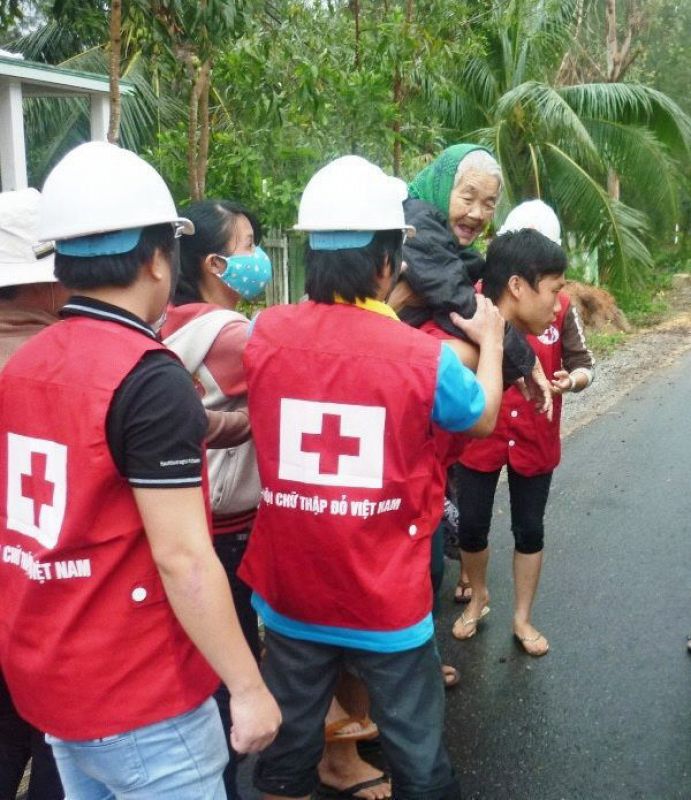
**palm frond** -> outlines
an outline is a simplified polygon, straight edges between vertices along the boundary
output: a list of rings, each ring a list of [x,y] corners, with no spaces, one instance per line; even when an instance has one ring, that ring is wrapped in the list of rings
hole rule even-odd
[[[650,130],[645,127],[603,120],[583,120],[605,161],[620,177],[623,196],[635,207],[645,209],[650,218],[655,220],[656,230],[671,229],[678,220],[681,183],[679,165],[669,154]]]
[[[595,83],[561,87],[559,93],[578,116],[602,119],[608,121],[644,125],[650,129],[660,141],[672,149],[687,153],[691,148],[691,118],[669,97],[655,89],[641,84],[629,83]]]
[[[523,128],[525,137],[528,141],[532,139],[539,141],[553,141],[559,139],[567,139],[571,142],[569,150],[576,155],[579,162],[587,164],[589,169],[602,169],[601,159],[588,131],[575,111],[564,99],[557,90],[545,83],[534,81],[528,81],[505,93],[500,99],[496,107],[497,116],[517,120],[517,125]]]
[[[500,89],[497,77],[487,60],[478,58],[472,58],[468,62],[462,72],[461,79],[461,84],[465,93],[472,98],[481,107],[489,110],[495,105],[500,94]]]
[[[601,185],[567,153],[554,144],[548,143],[542,147],[544,162],[549,172],[549,198],[554,204],[567,229],[576,230],[584,248],[607,254],[607,263],[603,271],[612,288],[622,293],[627,293],[638,283],[645,271],[652,266],[652,258],[644,240],[648,232],[648,222],[645,214],[609,197],[605,188]]]

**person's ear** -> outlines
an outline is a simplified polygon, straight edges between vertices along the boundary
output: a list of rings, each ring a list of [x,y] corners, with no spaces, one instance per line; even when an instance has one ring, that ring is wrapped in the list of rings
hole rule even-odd
[[[150,261],[144,266],[154,281],[161,281],[169,275],[172,267],[171,260],[160,248],[156,248]]]
[[[511,275],[507,283],[506,290],[510,293],[511,297],[517,300],[519,299],[523,291],[523,280],[520,276],[516,275]]]
[[[218,256],[214,254],[208,254],[201,263],[201,273],[208,273],[217,277],[223,274],[226,266],[223,260]]]

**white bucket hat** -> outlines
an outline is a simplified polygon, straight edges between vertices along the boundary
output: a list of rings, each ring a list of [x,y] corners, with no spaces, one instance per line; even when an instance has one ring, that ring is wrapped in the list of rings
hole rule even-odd
[[[0,287],[55,282],[53,249],[51,244],[38,244],[37,232],[39,219],[40,193],[34,188],[0,193]]]

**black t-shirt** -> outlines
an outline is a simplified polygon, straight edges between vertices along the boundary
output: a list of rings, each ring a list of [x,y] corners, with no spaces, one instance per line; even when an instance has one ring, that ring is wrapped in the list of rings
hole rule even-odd
[[[203,443],[207,428],[206,415],[191,378],[181,363],[166,352],[153,351],[146,354],[124,380],[114,394],[106,421],[107,442],[118,470],[132,486],[140,488],[180,488],[202,485]],[[62,310],[61,316],[83,316],[115,322],[134,329],[151,338],[156,338],[152,329],[139,318],[120,308],[88,298],[74,296]]]

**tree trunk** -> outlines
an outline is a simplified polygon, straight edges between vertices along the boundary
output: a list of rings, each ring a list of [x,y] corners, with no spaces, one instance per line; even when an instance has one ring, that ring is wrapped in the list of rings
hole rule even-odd
[[[616,25],[616,0],[606,0],[605,16],[606,28],[606,50],[607,82],[621,82],[625,73],[638,55],[640,51],[631,48],[634,34],[639,32],[643,24],[643,17],[635,2],[631,5],[626,33],[620,45]],[[607,183],[608,194],[612,199],[619,200],[621,190],[619,176],[611,166],[608,170]]]
[[[401,132],[402,126],[401,122],[403,115],[403,106],[406,94],[406,89],[402,75],[400,61],[397,61],[394,69],[393,84],[393,99],[395,110],[395,117],[392,125],[392,129],[394,134],[393,151],[393,174],[398,177],[401,172],[402,151],[401,138]],[[405,26],[409,26],[412,21],[414,9],[414,0],[406,0]]]
[[[198,78],[193,80],[190,92],[188,110],[188,138],[187,149],[188,179],[190,195],[193,201],[201,199],[197,176],[197,141],[199,98],[197,89],[198,83]]]
[[[208,156],[210,132],[209,109],[210,76],[211,64],[210,59],[203,62],[200,67],[196,67],[193,53],[188,53],[186,58],[191,84],[188,108],[188,139],[187,148],[188,182],[191,197],[194,201],[203,199],[205,188],[206,175],[208,164]]]
[[[121,0],[112,0],[109,29],[110,43],[109,76],[109,86],[110,108],[109,125],[107,135],[108,142],[117,143],[119,139],[119,134],[121,111],[121,101],[119,85],[120,75],[121,45],[121,28],[122,6]]]
[[[199,107],[199,122],[200,126],[198,154],[197,155],[197,183],[199,188],[200,198],[204,198],[207,171],[210,136],[209,100],[211,80],[210,73],[210,62],[207,60],[202,66],[202,86]]]
[[[360,49],[360,4],[359,0],[353,0],[352,7],[354,17],[355,31],[354,56],[354,67],[357,72],[360,68],[361,64]]]
[[[401,169],[401,141],[400,137],[401,131],[401,119],[403,91],[402,80],[399,67],[397,65],[394,72],[393,89],[393,98],[395,109],[395,118],[392,124],[392,129],[394,134],[393,149],[393,174],[399,177]]]
[[[641,52],[640,48],[632,48],[633,37],[640,32],[644,26],[645,20],[643,13],[636,3],[632,2],[629,12],[626,32],[620,44],[616,24],[616,0],[606,0],[605,18],[606,30],[606,50],[607,82],[620,82],[634,61]]]

